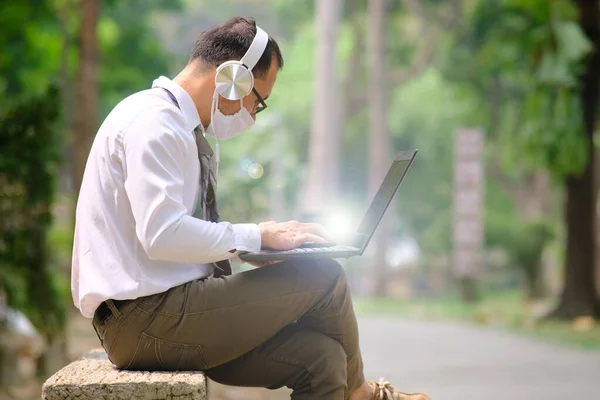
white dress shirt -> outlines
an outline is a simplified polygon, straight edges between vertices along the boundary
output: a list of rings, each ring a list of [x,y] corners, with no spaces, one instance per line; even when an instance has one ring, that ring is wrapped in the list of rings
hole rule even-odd
[[[189,281],[210,276],[213,272],[212,262],[233,258],[232,250],[258,251],[261,246],[260,230],[256,224],[212,223],[192,217],[198,197],[200,171],[197,148],[193,131],[200,123],[199,115],[189,94],[176,83],[163,76],[154,81],[153,88],[132,95],[120,102],[109,114],[96,135],[87,163],[77,204],[72,267],[72,292],[74,303],[85,317],[91,318],[99,304],[108,299],[126,300],[163,292],[170,288]],[[179,108],[173,103],[165,89],[172,93],[179,104]]]

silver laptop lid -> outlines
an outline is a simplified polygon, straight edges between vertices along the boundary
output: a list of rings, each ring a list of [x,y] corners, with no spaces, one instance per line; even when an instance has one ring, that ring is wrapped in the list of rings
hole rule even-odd
[[[395,194],[404,178],[416,155],[418,150],[403,151],[397,154],[388,172],[370,205],[360,225],[356,232],[353,245],[361,249],[360,255],[362,255],[370,241],[377,227],[384,215]]]

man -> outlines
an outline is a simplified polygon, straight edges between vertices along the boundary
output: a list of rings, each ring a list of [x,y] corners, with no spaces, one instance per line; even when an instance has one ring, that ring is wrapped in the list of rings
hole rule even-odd
[[[162,76],[154,82],[152,89],[137,93],[120,102],[104,121],[96,137],[86,167],[77,207],[73,262],[72,288],[75,305],[90,319],[111,361],[119,368],[150,370],[202,370],[213,380],[231,385],[273,388],[289,386],[295,399],[425,399],[422,395],[411,396],[393,392],[389,383],[364,381],[358,341],[357,325],[344,272],[336,261],[284,262],[233,275],[228,261],[240,251],[256,251],[262,248],[288,250],[308,241],[322,242],[329,237],[320,225],[295,222],[248,224],[220,223],[215,197],[215,174],[211,161],[212,151],[204,135],[226,140],[248,129],[265,106],[283,62],[278,44],[248,18],[234,18],[199,35],[188,64],[172,81]],[[203,219],[192,217],[198,203]],[[246,69],[252,69],[253,81]]]

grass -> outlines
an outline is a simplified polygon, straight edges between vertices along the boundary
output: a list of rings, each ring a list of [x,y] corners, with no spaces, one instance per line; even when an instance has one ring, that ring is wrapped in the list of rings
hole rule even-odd
[[[464,304],[459,298],[453,297],[430,299],[406,300],[399,300],[387,298],[359,298],[355,300],[355,309],[358,314],[369,315],[384,315],[418,319],[445,321],[457,321],[487,326],[510,331],[540,339],[588,349],[600,349],[600,324],[587,331],[574,331],[569,321],[540,321],[531,313],[518,292],[510,292],[501,294],[487,295],[477,303],[472,305]]]

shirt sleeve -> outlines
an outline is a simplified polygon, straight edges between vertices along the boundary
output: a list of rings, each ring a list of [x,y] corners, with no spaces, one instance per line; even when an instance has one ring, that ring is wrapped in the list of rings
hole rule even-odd
[[[130,202],[136,228],[136,236],[150,259],[187,263],[209,263],[232,258],[234,254],[230,250],[259,251],[261,246],[261,237],[259,227],[254,224],[232,224],[227,222],[213,223],[190,216],[183,202],[184,170],[187,158],[195,153],[187,148],[190,144],[181,133],[182,128],[178,126],[170,112],[161,110],[156,117],[150,120],[138,118],[124,135],[123,141],[126,169],[125,190]]]

